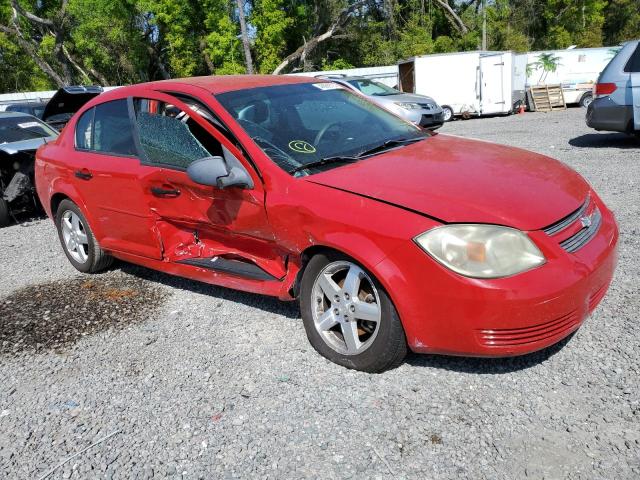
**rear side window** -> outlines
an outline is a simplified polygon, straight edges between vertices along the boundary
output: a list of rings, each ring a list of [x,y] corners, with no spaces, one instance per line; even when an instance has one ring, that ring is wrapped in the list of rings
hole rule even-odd
[[[127,101],[122,99],[101,104],[83,114],[76,125],[76,148],[109,154],[128,156],[136,156],[136,151],[128,110]]]
[[[76,127],[76,148],[83,150],[90,150],[92,147],[92,134],[93,118],[95,111],[94,107],[83,114],[78,121]]]
[[[634,52],[629,59],[624,69],[625,72],[637,73],[640,72],[640,45],[639,43]]]
[[[181,169],[185,169],[194,161],[211,156],[223,156],[222,145],[190,117],[189,112],[185,112],[174,106],[157,100],[137,99],[135,103],[136,121],[141,147],[150,163]]]
[[[100,152],[117,154],[118,155],[134,155],[136,153],[128,111],[127,101],[124,99],[101,104],[95,107],[95,111],[93,125],[93,150]]]

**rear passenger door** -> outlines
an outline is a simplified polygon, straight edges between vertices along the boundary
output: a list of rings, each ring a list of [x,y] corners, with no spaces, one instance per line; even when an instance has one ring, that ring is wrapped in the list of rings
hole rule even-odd
[[[155,259],[162,258],[159,236],[141,184],[143,179],[160,169],[140,163],[134,141],[130,116],[131,100],[120,99],[100,104],[84,113],[76,124],[74,153],[67,162],[70,176],[93,221],[91,226],[103,248]]]
[[[634,130],[640,131],[640,43],[638,43],[637,47],[627,63],[624,70],[630,73],[630,81],[631,93],[634,116]]]

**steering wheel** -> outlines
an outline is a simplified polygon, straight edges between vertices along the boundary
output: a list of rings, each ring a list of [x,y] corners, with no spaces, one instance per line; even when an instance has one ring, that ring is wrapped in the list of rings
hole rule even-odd
[[[345,122],[335,121],[337,122],[332,122],[327,124],[323,127],[321,129],[316,136],[314,140],[314,146],[318,147],[325,134],[332,128],[341,126]]]
[[[263,127],[249,120],[243,119],[239,119],[238,122],[247,132],[251,136],[259,136],[263,138],[270,138],[274,135]]]
[[[264,128],[248,120],[240,119],[239,122],[246,130],[256,143],[262,144],[262,149],[269,157],[286,170],[297,167],[298,163],[289,155],[273,143],[267,139],[272,136],[270,132]],[[263,136],[259,134],[263,132]]]

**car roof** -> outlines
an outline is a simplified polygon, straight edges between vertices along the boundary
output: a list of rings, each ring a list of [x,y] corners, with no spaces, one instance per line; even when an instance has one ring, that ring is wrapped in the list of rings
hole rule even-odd
[[[219,76],[208,76],[166,80],[155,82],[148,84],[151,88],[160,88],[164,89],[168,86],[178,84],[196,86],[215,94],[233,91],[263,87],[282,85],[310,83],[317,83],[323,81],[323,79],[301,76],[277,75],[221,75]]]
[[[20,112],[6,111],[0,111],[0,118],[24,117],[32,118],[36,118],[29,114]]]
[[[41,106],[46,105],[47,102],[41,101],[16,101],[14,102],[9,102],[5,104],[7,107],[14,106]]]
[[[363,80],[373,80],[364,76],[343,76],[328,74],[326,75],[319,75],[315,78],[318,78],[333,81],[342,81]]]

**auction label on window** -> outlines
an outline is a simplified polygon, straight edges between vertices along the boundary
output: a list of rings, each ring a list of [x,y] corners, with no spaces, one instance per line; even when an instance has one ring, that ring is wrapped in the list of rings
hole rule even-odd
[[[343,87],[340,85],[332,82],[329,82],[325,83],[317,83],[313,84],[313,86],[322,90],[333,90],[340,89]]]
[[[38,127],[42,126],[37,122],[28,122],[26,123],[19,123],[18,126],[19,127],[24,129],[29,128]]]

